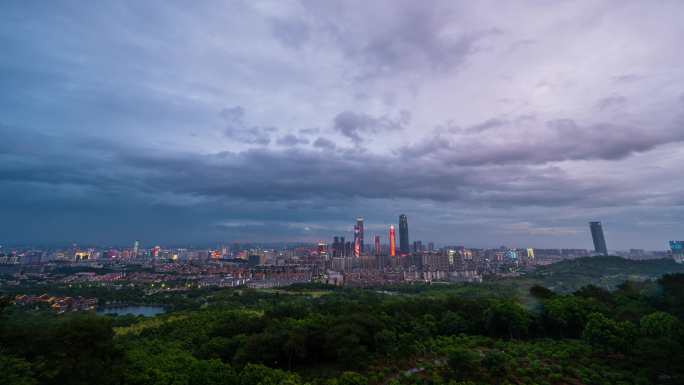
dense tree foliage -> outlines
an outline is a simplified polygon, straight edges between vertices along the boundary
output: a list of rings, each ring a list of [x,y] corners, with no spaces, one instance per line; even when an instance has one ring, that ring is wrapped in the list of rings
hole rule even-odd
[[[525,297],[511,292],[505,285],[433,286],[412,286],[366,290],[332,288],[322,285],[299,285],[283,290],[259,291],[243,289],[205,290],[187,294],[188,310],[177,310],[154,318],[97,316],[90,314],[55,315],[44,311],[25,310],[0,303],[0,380],[1,384],[234,384],[296,384],[307,383],[327,385],[364,384],[639,384],[684,382],[684,325],[681,318],[684,301],[684,275],[669,275],[656,282],[628,282],[611,291],[590,285],[570,294],[557,293],[535,285]]]

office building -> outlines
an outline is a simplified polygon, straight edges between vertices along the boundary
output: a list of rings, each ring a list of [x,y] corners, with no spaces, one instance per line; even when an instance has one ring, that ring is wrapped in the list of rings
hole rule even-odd
[[[670,241],[669,243],[672,256],[676,263],[684,263],[684,241]]]
[[[360,254],[364,252],[365,248],[364,247],[364,220],[361,216],[356,218],[355,233],[354,231],[355,237],[354,241],[355,243],[355,256],[360,256]],[[357,245],[358,241],[358,253],[356,253]]]
[[[608,255],[607,249],[606,242],[601,222],[597,221],[592,221],[594,222],[590,222],[590,228],[593,241],[594,247],[596,253],[602,255]]]
[[[408,226],[407,219],[406,215],[402,214],[399,217],[399,229],[400,235],[399,233],[400,243],[400,254],[404,255],[408,255],[410,251],[409,246]]]

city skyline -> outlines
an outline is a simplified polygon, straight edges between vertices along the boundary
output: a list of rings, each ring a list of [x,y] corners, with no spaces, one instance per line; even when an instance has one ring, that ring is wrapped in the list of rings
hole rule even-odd
[[[205,244],[219,240],[263,242],[313,242],[348,233],[355,214],[364,216],[365,247],[403,213],[412,219],[410,239],[484,247],[503,245],[593,249],[586,222],[601,218],[611,249],[665,249],[669,240],[684,238],[684,185],[680,174],[684,158],[684,55],[680,51],[684,2],[515,2],[387,1],[309,2],[209,2],[190,7],[182,3],[127,1],[97,4],[56,1],[47,6],[10,1],[0,14],[0,42],[4,49],[0,68],[0,244],[129,244],[133,239],[157,243]]]

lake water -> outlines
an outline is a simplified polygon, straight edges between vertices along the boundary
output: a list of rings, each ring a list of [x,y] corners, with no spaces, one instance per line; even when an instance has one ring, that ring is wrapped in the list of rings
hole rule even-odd
[[[97,310],[97,314],[102,315],[106,314],[115,315],[124,315],[131,314],[136,316],[140,315],[148,317],[156,316],[165,312],[165,308],[158,306],[127,306],[123,307],[110,307]]]

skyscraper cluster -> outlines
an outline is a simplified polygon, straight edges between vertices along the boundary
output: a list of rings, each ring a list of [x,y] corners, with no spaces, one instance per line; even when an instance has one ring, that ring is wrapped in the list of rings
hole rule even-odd
[[[352,246],[351,242],[347,241],[345,243],[345,237],[341,237],[335,236],[333,240],[332,251],[332,257],[338,258],[339,257],[346,257],[352,255]]]
[[[335,236],[333,240],[331,257],[360,257],[363,255],[371,255],[380,256],[384,253],[381,243],[381,236],[375,235],[373,239],[374,243],[367,248],[364,242],[364,217],[357,217],[353,229],[353,242],[345,242],[345,238],[340,236]],[[406,214],[399,215],[399,243],[397,249],[397,241],[394,223],[389,226],[389,232],[388,236],[389,250],[385,250],[384,254],[392,257],[401,256],[407,256],[414,252],[419,252],[423,250],[422,242],[418,241],[414,242],[412,250],[409,240],[408,221]]]

